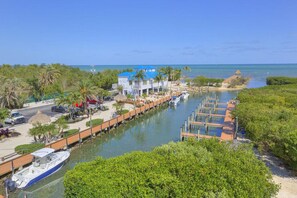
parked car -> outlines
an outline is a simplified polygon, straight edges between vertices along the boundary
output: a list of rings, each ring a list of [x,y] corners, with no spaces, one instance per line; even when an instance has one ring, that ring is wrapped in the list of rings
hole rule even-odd
[[[52,106],[51,109],[52,113],[53,112],[65,113],[69,111],[68,110],[66,107],[62,106]]]
[[[26,121],[24,116],[17,111],[13,110],[8,118],[5,119],[4,123],[7,124],[13,124],[11,125],[25,123]]]
[[[106,96],[108,97],[104,97],[104,101],[113,101],[115,99],[111,96]]]
[[[86,99],[88,100],[86,100],[88,104],[96,104],[94,105],[98,104],[102,104],[102,101],[94,99],[88,98]]]

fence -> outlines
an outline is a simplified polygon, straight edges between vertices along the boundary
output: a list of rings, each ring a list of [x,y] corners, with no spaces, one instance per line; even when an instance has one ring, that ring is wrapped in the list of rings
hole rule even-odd
[[[110,120],[103,122],[101,125],[90,128],[87,129],[76,134],[70,136],[66,138],[61,139],[57,141],[47,145],[45,146],[52,148],[56,150],[59,150],[69,146],[70,145],[81,141],[86,138],[99,133],[104,130],[109,129],[114,126],[116,126],[120,123],[124,121],[132,118],[137,115],[155,107],[159,105],[169,101],[171,99],[170,95],[165,97],[158,100],[145,105],[139,108],[134,109],[127,113],[119,116]],[[3,162],[0,166],[0,177],[8,173],[13,172],[18,168],[31,163],[33,158],[34,157],[30,154],[26,154],[6,162]]]

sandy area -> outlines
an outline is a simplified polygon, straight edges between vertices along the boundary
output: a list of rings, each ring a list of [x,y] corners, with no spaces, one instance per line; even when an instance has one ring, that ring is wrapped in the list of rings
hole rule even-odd
[[[266,153],[262,155],[255,149],[255,153],[257,157],[265,163],[267,167],[271,170],[273,178],[273,180],[276,184],[280,185],[280,188],[278,193],[276,197],[281,198],[296,198],[297,196],[297,178],[296,173],[293,172],[287,169],[279,158],[276,157],[269,153]],[[248,143],[252,142],[250,140],[243,137],[238,137],[237,142],[240,143]]]
[[[276,157],[269,154],[266,154],[261,156],[261,158],[270,169],[273,175],[273,179],[275,183],[280,185],[281,187],[277,196],[277,197],[282,198],[296,198],[297,196],[297,178],[295,174],[291,171],[285,168],[281,161],[281,160]]]

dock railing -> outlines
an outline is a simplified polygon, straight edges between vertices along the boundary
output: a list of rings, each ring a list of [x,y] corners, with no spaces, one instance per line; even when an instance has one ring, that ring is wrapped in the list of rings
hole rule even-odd
[[[137,115],[164,103],[168,102],[171,98],[170,96],[166,96],[151,103],[149,103],[139,108],[135,108],[127,113],[106,121],[101,124],[102,125],[92,127],[85,130],[79,132],[70,136],[56,141],[45,146],[46,147],[52,148],[56,150],[60,150],[61,149],[66,148],[70,145],[81,142],[85,139],[92,136],[92,135],[96,135],[101,132],[105,130],[110,130],[112,127],[117,126],[124,121],[128,120],[132,118]],[[31,163],[33,158],[32,154],[26,154],[2,163],[0,165],[0,177],[11,172],[14,173],[15,170]]]

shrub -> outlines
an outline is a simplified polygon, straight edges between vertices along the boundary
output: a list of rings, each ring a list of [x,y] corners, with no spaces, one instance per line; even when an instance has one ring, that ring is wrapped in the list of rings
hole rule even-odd
[[[72,170],[67,172],[64,178],[65,194],[66,197],[268,197],[273,197],[279,188],[272,181],[272,176],[269,170],[264,163],[256,158],[251,148],[244,145],[240,145],[235,148],[229,144],[212,139],[208,140],[171,143],[156,148],[150,152],[143,152],[137,151],[120,156],[108,159],[104,159],[100,157],[93,161],[79,164]]]
[[[283,159],[285,163],[289,165],[292,169],[297,169],[297,154],[296,150],[297,144],[297,132],[296,128],[297,118],[297,85],[274,85],[261,88],[253,89],[247,89],[240,92],[238,96],[240,103],[233,112],[234,116],[238,116],[240,125],[245,128],[247,136],[261,149],[272,151],[277,156]]]
[[[101,125],[103,123],[103,119],[93,119],[91,120],[93,128],[95,126]],[[90,127],[90,121],[88,121],[87,123],[86,121],[86,126],[89,127]]]
[[[32,144],[26,144],[20,145],[15,148],[15,152],[21,155],[24,154],[32,153],[33,152],[42,148],[44,148],[45,144],[41,143],[34,143]]]
[[[278,85],[293,84],[297,84],[297,78],[287,77],[268,77],[266,80],[266,84],[269,85]]]
[[[129,112],[129,110],[125,109],[123,109],[116,112],[120,115],[122,115]]]
[[[77,129],[71,129],[63,132],[63,137],[65,138],[70,136],[79,132],[79,130]]]

